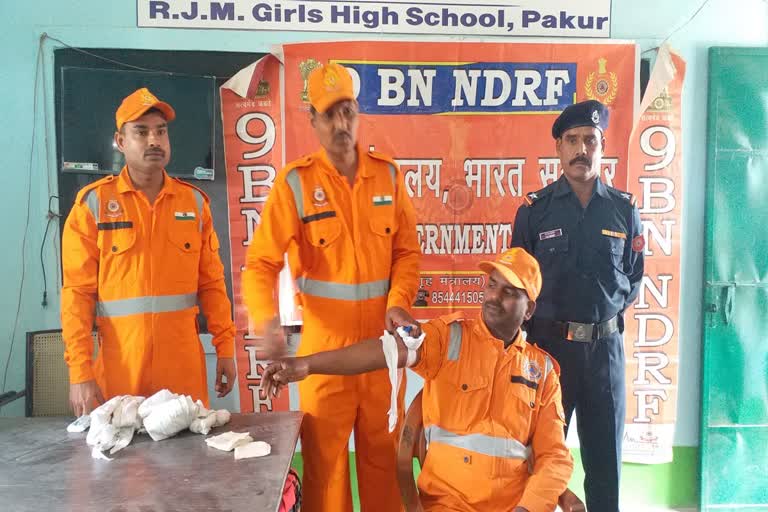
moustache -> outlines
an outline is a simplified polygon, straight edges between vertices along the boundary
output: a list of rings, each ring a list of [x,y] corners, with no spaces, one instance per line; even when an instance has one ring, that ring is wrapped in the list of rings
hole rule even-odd
[[[145,152],[144,156],[153,156],[155,155],[164,156],[165,154],[164,150],[158,149],[150,149]]]
[[[570,165],[575,165],[573,164],[581,163],[589,167],[591,167],[591,161],[589,158],[582,156],[578,156],[570,161]]]
[[[342,132],[336,132],[338,133],[334,134],[334,138],[338,138],[349,137],[351,138],[351,136],[348,132],[344,131]]]

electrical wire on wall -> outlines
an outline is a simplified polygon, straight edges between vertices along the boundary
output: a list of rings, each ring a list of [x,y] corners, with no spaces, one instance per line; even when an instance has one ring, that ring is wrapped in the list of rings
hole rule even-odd
[[[46,226],[41,244],[40,255],[40,259],[43,281],[43,289],[41,306],[45,308],[48,304],[47,299],[47,283],[45,262],[44,255],[45,254],[44,250],[49,229],[52,222],[62,216],[51,209],[51,203],[53,199],[59,199],[60,196],[52,195],[49,196]]]
[[[698,15],[703,9],[711,0],[703,0],[699,7],[693,13],[689,18],[676,28],[671,31],[657,46],[647,49],[642,52],[643,54],[655,51],[659,49],[662,46],[675,34],[681,30],[697,17]],[[768,2],[768,0],[763,0],[764,2]]]
[[[53,212],[51,208],[51,198],[59,199],[54,190],[54,186],[52,182],[56,174],[56,162],[51,160],[51,154],[48,137],[50,133],[55,133],[55,128],[49,128],[49,122],[53,123],[53,118],[49,117],[48,106],[48,84],[45,59],[45,54],[43,54],[42,61],[42,71],[44,127],[45,166],[47,178],[47,188],[49,200],[46,216],[46,230],[42,241],[41,254],[46,242],[47,232],[50,226],[52,219],[58,220],[61,216],[58,212],[60,212],[60,206],[57,206],[57,212]],[[54,251],[55,271],[54,288],[58,297],[60,291],[61,276],[60,271],[59,245],[58,242],[60,232],[57,225],[54,225],[52,242]],[[47,282],[45,278],[45,264],[41,255],[41,263],[43,267],[43,280],[44,288],[42,305],[46,308],[47,302]],[[46,33],[42,33],[44,37],[48,37]]]
[[[34,81],[33,90],[32,132],[30,144],[29,162],[27,176],[27,193],[26,216],[24,227],[24,233],[21,246],[21,272],[17,302],[17,308],[11,334],[8,352],[3,373],[2,394],[6,391],[7,380],[8,372],[13,352],[14,344],[19,323],[26,272],[26,253],[27,237],[29,230],[31,207],[31,197],[32,177],[34,154],[36,137],[38,98],[38,89],[40,81],[40,72],[42,67],[43,43],[46,35],[42,34],[39,41],[35,63]]]

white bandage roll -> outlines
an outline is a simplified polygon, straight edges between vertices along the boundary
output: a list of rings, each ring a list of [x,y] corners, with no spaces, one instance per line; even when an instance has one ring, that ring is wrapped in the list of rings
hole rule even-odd
[[[398,416],[397,411],[397,400],[399,383],[398,372],[398,349],[396,340],[389,332],[384,331],[383,335],[380,337],[385,358],[387,365],[391,388],[390,408],[388,412],[388,424],[389,432],[393,431],[397,423]]]

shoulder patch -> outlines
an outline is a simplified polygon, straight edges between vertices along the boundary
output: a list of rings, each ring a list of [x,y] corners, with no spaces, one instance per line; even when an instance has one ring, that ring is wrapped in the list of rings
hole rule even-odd
[[[115,175],[109,175],[85,186],[78,191],[75,202],[79,203],[83,201],[88,192],[95,189],[112,182],[117,178]]]
[[[528,206],[532,206],[534,204],[549,193],[548,189],[545,188],[540,190],[526,194],[524,197],[525,204]]]
[[[529,341],[527,348],[541,355],[542,360],[548,360],[554,370],[559,377],[560,374],[560,368],[559,364],[556,359],[552,356],[546,351],[534,343]]]
[[[458,311],[451,314],[439,317],[439,319],[447,325],[456,322],[460,322],[464,320],[465,316],[463,311]]]
[[[196,186],[188,182],[187,182],[175,177],[171,178],[176,181],[176,182],[180,184],[191,188],[198,191],[203,197],[206,202],[210,203],[210,199],[206,193],[203,190]]]
[[[393,158],[386,154],[375,151],[368,151],[368,155],[375,159],[387,162],[388,163],[395,165],[397,168],[397,164]]]
[[[314,154],[309,154],[301,157],[287,164],[283,169],[289,171],[297,168],[308,167],[313,163],[314,159]]]
[[[607,189],[615,196],[630,204],[631,206],[635,206],[637,201],[637,197],[632,194],[612,187],[606,186]]]

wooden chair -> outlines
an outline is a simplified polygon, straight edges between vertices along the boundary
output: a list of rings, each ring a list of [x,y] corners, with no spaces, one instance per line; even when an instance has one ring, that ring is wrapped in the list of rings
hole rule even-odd
[[[402,500],[406,512],[423,512],[413,471],[413,458],[418,459],[419,465],[422,466],[426,455],[426,441],[423,427],[422,404],[422,391],[418,391],[407,411],[403,425],[400,432],[397,460],[397,476]]]
[[[422,468],[426,454],[426,441],[423,426],[422,403],[422,389],[414,398],[407,411],[404,422],[400,432],[397,459],[397,477],[402,501],[406,512],[424,512],[420,500],[413,469],[413,460],[417,459]],[[566,489],[565,493],[560,497],[559,502],[560,509],[566,511],[586,510],[582,502],[570,489]]]

